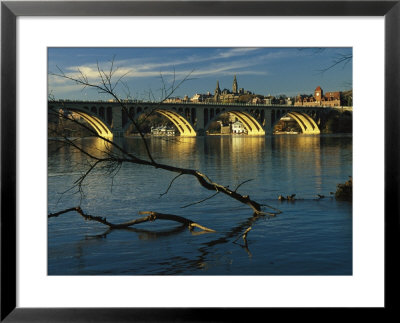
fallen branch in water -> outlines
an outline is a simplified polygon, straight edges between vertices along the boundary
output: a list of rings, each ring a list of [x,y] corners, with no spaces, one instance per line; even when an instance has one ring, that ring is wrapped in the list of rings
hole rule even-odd
[[[153,221],[157,219],[164,220],[170,220],[182,223],[188,225],[189,229],[192,230],[196,227],[205,231],[210,232],[216,232],[216,231],[203,226],[193,221],[192,221],[180,216],[170,214],[166,214],[150,211],[140,211],[139,214],[148,214],[150,215],[144,218],[151,218],[151,220],[149,221]]]
[[[95,216],[87,214],[78,206],[70,208],[54,213],[50,213],[47,218],[55,217],[70,212],[74,211],[81,215],[85,220],[95,221],[107,225],[111,229],[123,229],[141,223],[148,222],[152,222],[156,220],[168,220],[178,222],[187,225],[191,231],[196,227],[207,232],[217,232],[209,228],[203,226],[195,222],[180,216],[175,215],[171,214],[166,214],[150,211],[140,211],[139,214],[148,214],[147,216],[129,221],[124,223],[116,224],[109,222],[105,217]]]
[[[241,236],[244,241],[244,242],[247,247],[247,236],[248,232],[253,228],[251,226],[247,228],[242,235],[243,236]],[[232,242],[235,243],[240,237],[240,236],[235,240]]]
[[[243,245],[236,242],[240,237],[240,236],[235,240],[232,242],[239,245],[246,250],[246,251],[251,258],[252,256],[252,255],[248,247],[247,235],[252,228],[250,225],[244,232],[242,236],[241,236],[244,242],[244,244]]]

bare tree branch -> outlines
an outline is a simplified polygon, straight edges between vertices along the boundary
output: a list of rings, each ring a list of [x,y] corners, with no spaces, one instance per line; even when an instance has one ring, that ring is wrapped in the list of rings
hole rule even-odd
[[[117,85],[121,85],[129,90],[128,86],[122,81],[125,74],[118,78],[116,82],[112,81],[117,69],[114,65],[114,56],[107,71],[103,70],[97,61],[97,71],[99,78],[99,83],[91,82],[85,74],[78,70],[80,76],[76,77],[66,74],[59,68],[59,73],[51,73],[49,74],[69,80],[86,88],[91,88],[108,95],[120,106],[139,133],[146,152],[146,159],[126,150],[116,142],[100,135],[88,125],[59,111],[53,110],[58,116],[76,124],[87,130],[92,135],[103,140],[105,148],[98,156],[90,152],[77,142],[64,136],[62,142],[72,147],[89,158],[88,167],[74,183],[82,195],[82,185],[90,174],[100,167],[110,174],[115,174],[124,163],[147,166],[178,174],[171,181],[165,192],[159,195],[160,197],[168,193],[175,180],[184,174],[195,178],[204,189],[215,192],[214,194],[200,201],[191,203],[184,206],[182,208],[201,203],[212,198],[220,193],[250,207],[255,216],[267,215],[273,216],[282,212],[268,205],[261,204],[251,199],[249,195],[243,195],[237,192],[240,187],[251,180],[247,180],[241,183],[233,190],[228,187],[212,181],[207,175],[197,170],[180,167],[157,162],[153,157],[146,138],[137,120],[129,112],[127,104],[119,98],[116,92]],[[106,218],[85,214],[79,206],[55,213],[49,214],[49,218],[73,211],[77,212],[87,220],[96,221],[108,226],[112,229],[126,228],[135,224],[157,220],[170,220],[182,223],[192,229],[197,227],[208,232],[214,231],[185,218],[174,215],[147,211],[139,214],[149,214],[145,217],[118,224],[110,223]],[[176,84],[175,70],[171,87],[167,86],[162,76],[163,88],[162,87],[163,97],[159,104],[171,96],[185,81],[189,79],[190,73]],[[145,118],[157,109],[153,108]],[[264,211],[265,206],[273,211]]]
[[[211,180],[204,174],[196,170],[177,167],[159,163],[154,160],[151,153],[146,139],[143,132],[140,129],[134,119],[130,117],[132,122],[134,123],[139,130],[139,133],[145,146],[147,154],[150,160],[148,161],[133,155],[124,150],[124,149],[114,142],[96,133],[95,135],[105,141],[112,146],[116,147],[123,155],[122,157],[115,157],[114,162],[123,163],[131,163],[151,166],[155,168],[177,173],[194,176],[200,184],[203,187],[209,190],[220,192],[238,201],[251,207],[255,213],[262,213],[261,204],[254,201],[247,195],[242,195],[224,186],[214,182]],[[78,82],[80,84],[95,88],[105,92],[112,96],[127,113],[128,117],[130,115],[126,106],[108,86],[111,80],[105,80],[105,73],[100,68],[97,63],[99,73],[101,80],[101,85],[93,84],[80,79],[75,79],[63,73],[59,74],[52,74],[54,75]],[[175,89],[183,83],[188,78],[186,77],[176,86],[173,88]],[[108,159],[102,159],[102,162],[106,162],[111,161]]]
[[[318,71],[322,73],[323,73],[334,68],[335,67],[339,65],[342,65],[342,69],[343,68],[352,61],[353,54],[338,54],[336,58],[333,60],[332,64],[327,67],[320,70]]]
[[[106,217],[94,216],[86,213],[82,210],[80,206],[70,208],[54,213],[50,213],[47,218],[57,217],[63,214],[68,213],[74,211],[81,215],[85,220],[95,221],[103,224],[107,226],[111,229],[122,229],[130,227],[141,223],[148,222],[152,222],[156,220],[166,220],[178,222],[187,225],[189,230],[193,230],[194,228],[198,228],[207,232],[216,232],[215,230],[205,227],[195,222],[180,216],[175,215],[171,214],[167,214],[150,211],[141,211],[138,213],[142,215],[147,214],[147,216],[129,221],[123,223],[115,224],[108,221]]]

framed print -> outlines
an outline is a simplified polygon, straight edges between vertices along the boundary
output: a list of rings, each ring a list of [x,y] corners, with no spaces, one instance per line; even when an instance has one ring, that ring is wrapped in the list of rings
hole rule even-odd
[[[392,293],[397,285],[398,219],[399,15],[399,1],[200,1],[44,2],[6,1],[2,3],[2,61],[1,136],[2,140],[1,283],[1,319],[7,322],[32,321],[234,321],[237,312],[251,316],[276,311],[282,314],[304,309],[371,309],[378,315],[397,309]]]

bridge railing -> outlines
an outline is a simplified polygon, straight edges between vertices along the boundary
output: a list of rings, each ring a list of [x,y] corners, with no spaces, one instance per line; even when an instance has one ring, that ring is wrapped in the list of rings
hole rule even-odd
[[[174,102],[164,102],[160,103],[159,101],[155,101],[149,100],[151,101],[133,100],[123,100],[120,102],[127,103],[138,104],[136,103],[145,104],[153,104],[174,105],[178,104],[187,105],[209,105],[216,106],[214,105],[227,106],[285,106],[289,107],[294,105],[286,104],[274,104],[260,103],[252,104],[254,103],[228,102],[227,103],[221,102],[194,102],[190,101]],[[113,103],[117,103],[116,101],[100,100],[84,100],[86,101],[78,100],[65,100],[59,99],[61,100],[50,101],[53,103],[61,102],[64,103],[107,103],[111,104]]]
[[[341,106],[298,106],[291,104],[280,104],[258,103],[239,103],[241,102],[234,103],[212,102],[195,102],[184,101],[180,102],[169,102],[161,103],[163,105],[193,105],[216,106],[223,106],[260,107],[278,107],[287,108],[304,109],[304,108],[308,109],[312,108],[335,109],[341,110],[352,111],[353,107]],[[113,104],[117,103],[116,101],[94,100],[84,100],[86,101],[78,100],[59,100],[55,101],[51,101],[51,103],[66,103],[89,104],[99,104],[97,103]],[[131,104],[159,104],[161,102],[153,101],[129,100],[125,100],[124,103]]]

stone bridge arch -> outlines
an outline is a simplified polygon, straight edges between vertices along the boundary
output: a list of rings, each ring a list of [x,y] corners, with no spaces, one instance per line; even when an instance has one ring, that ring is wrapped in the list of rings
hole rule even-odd
[[[280,120],[283,117],[288,116],[297,122],[301,129],[303,134],[320,134],[320,130],[317,124],[313,118],[308,113],[300,111],[288,110],[272,110],[271,123],[271,134],[275,126]],[[316,115],[315,111],[311,111],[311,113]]]
[[[193,137],[197,135],[192,123],[186,119],[191,119],[190,113],[184,109],[179,110],[175,108],[167,109],[158,108],[154,108],[146,106],[133,106],[128,108],[129,117],[125,114],[127,113],[123,111],[122,116],[122,124],[124,132],[126,132],[132,123],[130,120],[129,116],[136,120],[143,114],[150,113],[156,113],[165,117],[172,122],[179,132],[181,137]]]
[[[164,116],[170,120],[176,127],[179,131],[180,132],[180,136],[189,137],[196,136],[196,132],[191,124],[185,117],[178,113],[173,110],[170,110],[156,109],[155,112]]]
[[[111,125],[106,121],[107,113],[107,107],[85,106],[72,106],[64,105],[60,106],[54,105],[56,106],[49,106],[49,110],[54,112],[58,114],[63,113],[71,113],[75,114],[75,117],[79,117],[83,119],[98,135],[104,138],[111,139],[113,138],[113,133],[111,129]]]
[[[262,125],[251,112],[244,110],[240,110],[233,108],[234,109],[224,108],[216,108],[214,109],[210,109],[209,114],[208,123],[207,121],[204,128],[206,131],[210,127],[211,123],[219,119],[221,115],[227,113],[236,117],[243,125],[246,130],[248,135],[265,135],[265,131]]]

